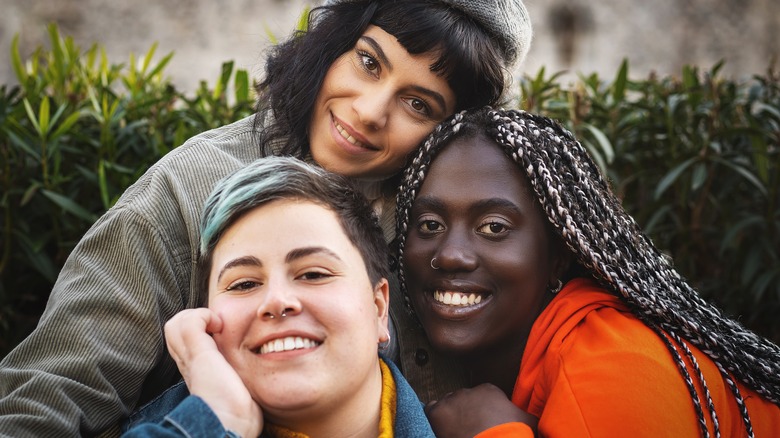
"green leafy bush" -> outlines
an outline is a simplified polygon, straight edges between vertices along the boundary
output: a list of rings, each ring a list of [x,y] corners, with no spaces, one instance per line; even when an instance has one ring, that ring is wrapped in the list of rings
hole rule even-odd
[[[172,53],[154,63],[155,45],[140,60],[131,55],[127,65],[110,64],[97,44],[84,52],[69,38],[62,38],[53,24],[48,28],[50,49],[38,48],[26,62],[19,55],[17,38],[12,43],[11,58],[20,85],[16,87],[0,86],[0,247],[0,356],[4,354],[32,330],[42,310],[58,272],[71,250],[93,222],[116,201],[126,188],[160,157],[195,134],[233,121],[252,113],[254,101],[253,88],[246,70],[235,70],[232,62],[223,63],[221,75],[212,87],[203,81],[192,98],[185,96],[164,77],[164,69]],[[228,87],[233,90],[228,100]]]
[[[576,133],[608,176],[625,207],[646,231],[661,250],[673,257],[680,272],[706,297],[751,328],[777,342],[780,336],[780,255],[780,73],[770,67],[765,75],[757,75],[749,80],[735,81],[719,77],[720,63],[702,74],[696,67],[685,67],[680,78],[651,76],[643,80],[628,80],[628,64],[624,62],[614,80],[604,81],[594,75],[582,77],[574,89],[562,89],[554,76],[546,77],[544,71],[521,82],[521,107],[563,120],[565,125]]]
[[[780,275],[780,75],[772,69],[747,81],[734,81],[718,76],[719,65],[703,73],[687,66],[680,77],[652,77],[630,81],[626,64],[608,81],[593,75],[581,77],[574,86],[562,87],[557,74],[547,75],[544,69],[519,81],[517,106],[558,118],[581,138],[610,179],[625,205],[661,249],[673,256],[681,272],[706,296],[750,327],[778,342],[780,336]],[[0,86],[0,352],[1,357],[34,327],[64,260],[88,227],[156,160],[194,134],[251,115],[254,97],[248,74],[227,62],[213,87],[204,82],[191,98],[178,91],[163,75],[171,54],[154,63],[155,46],[141,59],[131,56],[127,65],[110,64],[98,45],[83,51],[51,25],[49,50],[40,49],[23,62],[15,39],[10,56],[21,86]]]

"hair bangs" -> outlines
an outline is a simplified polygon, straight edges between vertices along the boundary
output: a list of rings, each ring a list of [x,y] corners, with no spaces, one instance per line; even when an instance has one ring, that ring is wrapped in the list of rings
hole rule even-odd
[[[374,24],[395,37],[410,54],[437,53],[437,60],[430,66],[430,70],[445,78],[457,97],[457,110],[499,103],[506,85],[504,70],[505,61],[486,32],[470,18],[456,10],[441,4],[394,2],[389,2],[380,7],[371,23]]]

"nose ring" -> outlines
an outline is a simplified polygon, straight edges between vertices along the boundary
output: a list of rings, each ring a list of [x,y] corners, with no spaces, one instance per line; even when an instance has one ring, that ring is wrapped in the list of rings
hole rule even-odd
[[[440,267],[435,265],[436,257],[433,257],[430,262],[430,265],[432,269],[436,270],[440,269]]]
[[[287,315],[285,311],[284,310],[281,314],[281,317],[286,317]]]

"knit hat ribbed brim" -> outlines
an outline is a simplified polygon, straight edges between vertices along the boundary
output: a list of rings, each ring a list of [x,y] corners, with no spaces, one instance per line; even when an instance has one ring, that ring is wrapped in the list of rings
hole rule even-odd
[[[437,0],[467,15],[486,30],[489,35],[497,42],[506,61],[507,66],[511,67],[516,63],[522,62],[529,50],[532,37],[532,27],[528,13],[522,0]],[[367,0],[327,0],[325,4],[332,4],[350,2],[369,1]]]

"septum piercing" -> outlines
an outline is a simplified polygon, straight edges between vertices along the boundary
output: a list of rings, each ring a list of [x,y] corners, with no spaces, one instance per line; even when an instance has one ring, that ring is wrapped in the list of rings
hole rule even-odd
[[[437,270],[441,268],[437,266],[435,266],[436,257],[433,257],[430,262],[430,265],[432,269]]]

